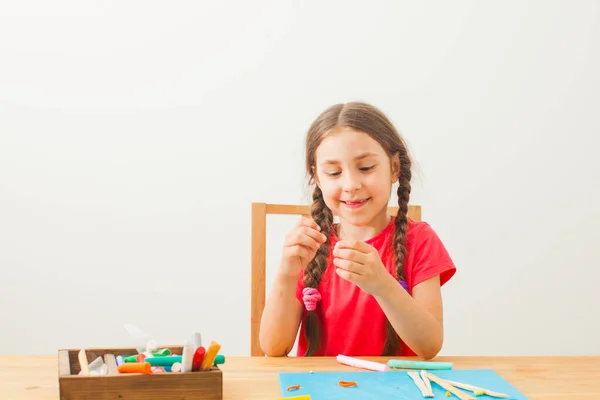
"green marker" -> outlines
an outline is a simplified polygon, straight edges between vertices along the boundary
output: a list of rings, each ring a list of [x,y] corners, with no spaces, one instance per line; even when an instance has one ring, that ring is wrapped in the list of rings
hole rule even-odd
[[[171,366],[176,362],[182,363],[182,356],[161,356],[159,357],[147,357],[144,361],[150,363],[151,366]]]
[[[154,357],[169,356],[171,353],[170,349],[166,348],[168,349],[164,349],[156,351],[151,353]],[[137,355],[133,355],[129,356],[123,358],[125,362],[131,362],[133,363],[137,362]]]
[[[212,364],[215,365],[224,364],[225,362],[225,356],[221,354],[218,354],[215,359],[214,363]]]
[[[453,363],[447,362],[431,362],[423,361],[401,360],[396,360],[392,359],[387,362],[387,365],[392,368],[399,369],[407,369],[430,370],[451,370],[453,367]]]

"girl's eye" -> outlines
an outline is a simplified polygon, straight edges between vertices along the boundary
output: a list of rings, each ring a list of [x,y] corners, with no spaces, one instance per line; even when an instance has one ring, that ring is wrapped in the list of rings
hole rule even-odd
[[[364,167],[358,168],[362,171],[365,172],[370,170],[375,166],[369,166],[368,167]]]
[[[341,173],[339,172],[330,172],[326,174],[329,176],[330,176],[334,177],[339,175]]]

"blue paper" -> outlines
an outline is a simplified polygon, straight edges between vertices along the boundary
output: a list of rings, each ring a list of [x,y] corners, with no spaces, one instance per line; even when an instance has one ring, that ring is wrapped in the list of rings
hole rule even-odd
[[[374,372],[366,371],[364,372],[325,372],[303,373],[279,373],[279,381],[282,397],[292,397],[310,393],[311,400],[383,400],[389,399],[400,400],[424,400],[422,393],[405,371]],[[434,374],[440,378],[468,384],[510,395],[512,400],[527,400],[529,399],[494,371],[490,369],[478,369],[474,370],[445,370],[435,371]],[[432,388],[436,399],[447,399],[446,390],[431,381]],[[358,387],[342,387],[337,384],[339,380],[356,382]],[[499,400],[489,396],[484,395],[475,397],[479,400]],[[300,389],[287,391],[288,386],[301,385]],[[473,392],[462,390],[466,393],[474,397]]]

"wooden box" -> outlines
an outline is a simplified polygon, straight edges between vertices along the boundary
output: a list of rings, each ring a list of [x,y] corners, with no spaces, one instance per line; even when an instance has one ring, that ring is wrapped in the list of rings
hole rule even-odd
[[[222,381],[222,371],[215,365],[210,371],[188,372],[166,372],[154,374],[128,373],[105,375],[83,376],[78,375],[80,371],[78,356],[80,349],[65,349],[59,351],[58,356],[60,400],[128,400],[139,399],[148,400],[169,399],[184,400],[222,400],[223,396]],[[99,357],[105,358],[106,354],[126,356],[138,354],[134,348],[85,348],[89,363]],[[166,346],[160,348],[169,348],[173,354],[182,354],[182,346]]]

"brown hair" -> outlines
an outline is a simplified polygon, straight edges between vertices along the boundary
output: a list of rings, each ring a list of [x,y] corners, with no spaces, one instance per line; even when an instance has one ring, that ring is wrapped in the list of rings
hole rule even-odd
[[[395,234],[393,244],[395,252],[396,272],[396,280],[405,279],[404,275],[405,241],[408,219],[408,206],[411,189],[411,161],[406,144],[388,118],[378,109],[368,104],[357,102],[333,105],[320,114],[310,127],[306,137],[306,168],[310,184],[314,183],[315,152],[323,139],[333,128],[349,128],[366,133],[381,145],[390,158],[397,155],[400,162],[399,183],[397,193],[399,209],[395,222]],[[319,249],[314,258],[305,269],[303,280],[306,287],[317,288],[327,265],[327,259],[329,251],[329,242],[325,242]],[[322,233],[329,237],[333,227],[333,216],[331,211],[326,205],[320,188],[315,185],[312,197],[313,201],[311,211],[312,217],[322,229]],[[306,356],[313,356],[320,346],[321,322],[317,312],[320,306],[318,302],[317,310],[308,312],[304,328],[308,346]],[[400,340],[388,319],[386,325],[386,340],[382,356],[394,355],[400,346]]]

